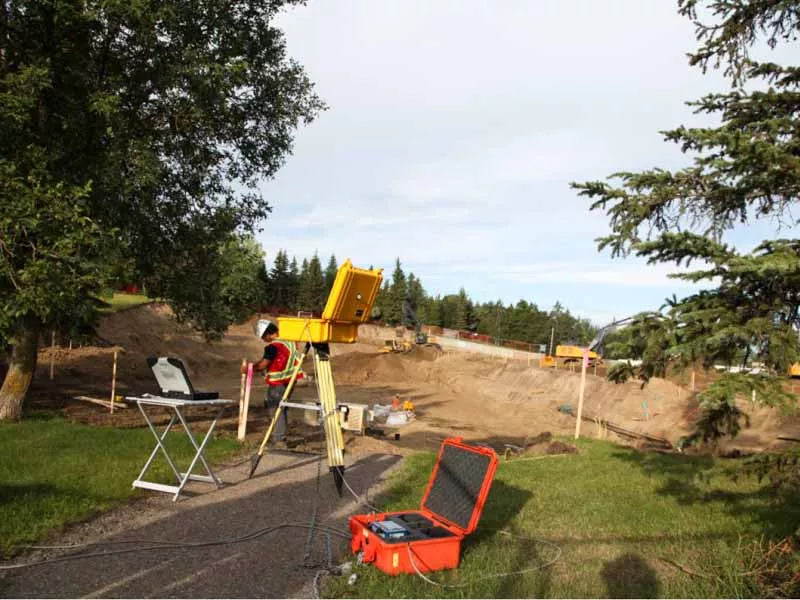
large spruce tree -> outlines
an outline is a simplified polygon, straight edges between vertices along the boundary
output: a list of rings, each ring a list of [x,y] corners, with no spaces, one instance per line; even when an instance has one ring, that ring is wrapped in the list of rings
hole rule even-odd
[[[616,184],[595,181],[571,185],[593,200],[591,209],[607,211],[611,232],[599,241],[600,249],[609,248],[613,256],[638,255],[651,263],[698,264],[696,270],[675,276],[694,282],[709,282],[707,290],[668,301],[662,309],[637,316],[621,342],[645,361],[638,370],[627,367],[615,373],[618,378],[635,375],[643,379],[664,374],[671,365],[761,365],[761,373],[728,373],[699,395],[705,412],[697,438],[708,440],[738,432],[743,414],[736,401],[752,397],[753,389],[760,401],[778,403],[792,401],[781,382],[791,364],[799,360],[798,335],[800,300],[800,240],[786,238],[796,232],[800,186],[800,67],[758,60],[754,56],[789,49],[784,55],[799,59],[800,5],[796,0],[678,0],[679,13],[695,22],[699,47],[689,55],[689,64],[703,69],[722,68],[731,88],[688,103],[719,126],[688,128],[683,126],[663,133],[666,141],[678,144],[692,163],[678,171],[659,169],[615,174]],[[736,226],[747,226],[763,220],[783,229],[751,251],[743,251],[726,242],[726,233]]]

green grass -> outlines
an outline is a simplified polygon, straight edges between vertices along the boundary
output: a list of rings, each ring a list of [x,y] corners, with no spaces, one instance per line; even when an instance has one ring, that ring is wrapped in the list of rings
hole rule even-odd
[[[131,486],[156,442],[149,429],[119,429],[78,424],[53,417],[26,420],[18,423],[0,424],[0,521],[0,554],[11,555],[17,546],[43,540],[52,529],[81,520],[140,495],[154,493],[140,490],[133,490]],[[188,467],[194,452],[185,433],[174,430],[167,437],[166,445],[179,471]],[[211,462],[229,457],[239,449],[239,443],[229,439],[220,438],[211,441],[204,452]],[[175,479],[160,452],[146,476],[149,481],[172,483]]]
[[[152,302],[152,299],[144,295],[136,294],[115,293],[110,297],[103,297],[102,300],[110,304],[109,312],[115,312],[135,306]]]
[[[358,566],[358,584],[349,587],[346,576],[329,579],[325,595],[340,597],[748,597],[764,595],[750,572],[757,566],[752,543],[764,536],[775,539],[793,534],[800,519],[800,505],[795,498],[780,498],[754,481],[734,481],[722,476],[706,481],[700,474],[716,465],[711,458],[642,453],[601,442],[581,440],[581,454],[517,462],[501,462],[477,530],[463,542],[460,568],[428,575],[437,582],[466,586],[453,589],[430,585],[415,575],[388,576],[371,566]],[[406,510],[418,507],[436,457],[430,453],[410,457],[379,507],[385,510]],[[538,538],[559,546],[562,553],[554,564],[540,568],[556,558],[557,549],[547,543],[525,538]],[[495,574],[538,569],[509,577],[490,577]],[[497,533],[501,528],[518,538]]]

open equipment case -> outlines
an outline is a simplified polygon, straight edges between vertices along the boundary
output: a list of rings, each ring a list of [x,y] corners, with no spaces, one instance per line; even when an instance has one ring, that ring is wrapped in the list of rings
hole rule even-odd
[[[420,511],[404,511],[355,515],[350,518],[351,550],[355,553],[362,552],[363,563],[375,563],[376,567],[390,575],[422,573],[458,567],[461,541],[476,529],[497,468],[498,457],[492,449],[463,444],[461,436],[444,440],[421,503]]]

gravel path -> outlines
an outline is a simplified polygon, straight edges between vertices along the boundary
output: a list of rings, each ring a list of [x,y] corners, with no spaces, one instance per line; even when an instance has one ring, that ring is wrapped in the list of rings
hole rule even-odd
[[[345,488],[343,498],[337,494],[324,456],[321,463],[315,455],[265,454],[254,477],[248,481],[249,461],[216,470],[226,485],[218,490],[206,484],[193,483],[187,488],[190,494],[173,503],[170,495],[155,493],[70,529],[58,542],[65,544],[105,542],[101,545],[67,550],[36,550],[15,559],[14,563],[44,560],[72,555],[136,548],[134,552],[102,555],[0,571],[0,597],[73,598],[225,598],[315,597],[313,578],[328,559],[326,536],[317,529],[313,543],[308,544],[309,528],[284,527],[268,533],[266,529],[293,524],[309,525],[316,500],[316,523],[347,533],[347,517],[366,510]],[[357,493],[374,493],[390,471],[399,463],[400,457],[386,454],[371,454],[354,460],[344,473],[348,483]],[[185,544],[241,538],[259,532],[263,533],[235,543],[189,548],[147,548],[157,541]],[[349,558],[348,539],[331,535],[333,565]]]

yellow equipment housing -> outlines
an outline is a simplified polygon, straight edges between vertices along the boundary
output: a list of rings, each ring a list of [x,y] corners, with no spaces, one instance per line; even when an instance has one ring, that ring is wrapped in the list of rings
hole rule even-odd
[[[566,345],[557,345],[555,355],[557,359],[566,359],[565,362],[569,362],[572,360],[582,360],[583,356],[584,348],[578,346]],[[600,357],[596,352],[589,350],[588,357],[590,362],[597,361]]]
[[[299,317],[278,317],[279,337],[284,340],[317,343],[355,343],[358,337],[358,326],[368,320],[382,281],[382,269],[361,269],[353,266],[349,258],[339,268],[324,309],[320,319]]]
[[[790,377],[800,377],[800,363],[795,363],[791,365],[789,369],[789,373],[788,373]]]

